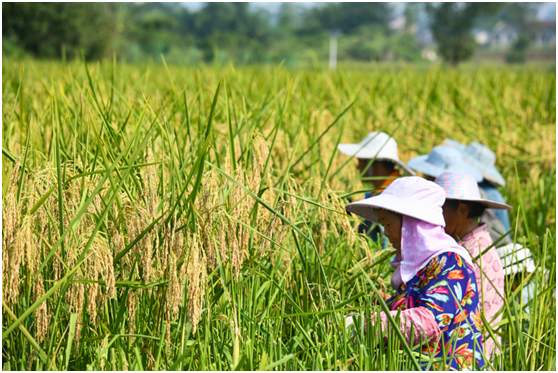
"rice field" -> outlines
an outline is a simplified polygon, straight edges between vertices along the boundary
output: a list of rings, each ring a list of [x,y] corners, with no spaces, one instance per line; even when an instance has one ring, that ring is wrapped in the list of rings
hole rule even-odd
[[[346,214],[343,206],[351,199],[362,198],[364,189],[353,160],[336,152],[339,142],[357,142],[371,130],[387,131],[397,139],[402,160],[425,153],[448,137],[465,143],[477,139],[496,151],[498,166],[508,182],[502,192],[510,204],[514,240],[530,248],[539,270],[506,285],[506,300],[501,324],[490,332],[501,336],[500,352],[486,368],[501,370],[556,370],[556,165],[556,79],[553,67],[464,66],[459,68],[398,66],[342,66],[335,72],[320,69],[290,70],[283,67],[175,67],[164,64],[126,65],[109,61],[92,64],[4,60],[2,86],[2,368],[6,370],[260,370],[409,370],[433,359],[418,354],[395,331],[385,336],[375,327],[352,335],[344,330],[344,316],[350,313],[370,314],[385,307],[379,292],[389,292],[391,250],[383,250],[355,231],[360,219]],[[529,280],[535,284],[536,296],[529,305],[523,305],[518,293]]]

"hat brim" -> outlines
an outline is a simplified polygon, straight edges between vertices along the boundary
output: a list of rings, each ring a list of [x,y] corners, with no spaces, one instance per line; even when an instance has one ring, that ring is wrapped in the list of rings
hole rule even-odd
[[[458,165],[454,165],[450,167],[445,169],[441,167],[436,166],[431,163],[427,161],[428,155],[424,155],[413,158],[409,161],[408,166],[414,170],[420,172],[424,174],[432,177],[436,177],[440,176],[443,172],[450,172],[465,173],[470,175],[474,178],[477,183],[482,181],[483,175],[475,168],[463,162],[463,163]]]
[[[380,161],[384,160],[394,162],[407,173],[413,176],[415,175],[415,172],[411,169],[404,163],[398,159],[386,157],[379,156],[377,152],[373,152],[368,149],[364,148],[359,144],[338,144],[338,150],[343,154],[352,157],[360,159],[371,159]]]
[[[482,175],[484,179],[488,180],[490,182],[499,186],[505,186],[506,183],[504,178],[501,174],[496,168],[495,166],[491,165],[487,165],[480,162],[476,159],[472,157],[463,150],[463,157],[466,162],[477,169]]]
[[[410,200],[406,198],[399,198],[388,194],[382,193],[382,194],[369,198],[351,203],[346,206],[346,211],[350,213],[354,213],[370,221],[377,221],[377,209],[383,209],[407,216],[436,225],[444,227],[445,223],[441,209],[434,206],[427,206],[418,203],[414,200]],[[433,211],[429,214],[425,213],[428,211]],[[436,213],[432,210],[439,209]]]
[[[456,148],[461,151],[465,149],[466,147],[467,146],[457,141],[450,139],[445,138],[441,145],[446,146],[448,146]]]
[[[472,199],[458,198],[454,198],[448,197],[447,200],[452,200],[470,202],[478,203],[486,207],[486,208],[499,209],[506,209],[510,210],[511,206],[507,204],[494,201],[485,199]]]
[[[408,167],[423,174],[434,177],[440,176],[439,175],[444,172],[443,168],[435,166],[427,161],[427,155],[422,155],[424,156],[419,156],[412,159],[408,162]]]
[[[482,173],[484,178],[490,182],[499,186],[505,186],[506,182],[502,175],[495,169],[491,170],[487,170]]]

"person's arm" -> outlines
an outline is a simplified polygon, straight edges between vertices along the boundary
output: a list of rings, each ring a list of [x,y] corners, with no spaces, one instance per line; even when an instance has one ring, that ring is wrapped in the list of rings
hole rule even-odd
[[[422,287],[418,293],[413,296],[413,303],[417,306],[400,311],[400,329],[409,341],[418,341],[421,337],[430,341],[440,336],[457,315],[461,317],[458,303],[463,302],[470,285],[470,278],[462,261],[458,264],[453,254],[442,254],[431,261],[428,266],[438,267],[444,259],[444,267]],[[380,315],[383,331],[390,326],[386,315],[382,313]],[[436,273],[436,271],[425,268],[426,273]],[[396,316],[398,311],[389,311],[392,316]]]
[[[390,315],[397,321],[397,316],[399,313],[399,328],[408,342],[412,344],[417,343],[422,340],[427,341],[437,340],[441,334],[440,329],[433,313],[425,307],[416,307],[401,311],[390,311]],[[387,331],[391,325],[386,314],[384,312],[380,313],[381,327],[383,331]]]

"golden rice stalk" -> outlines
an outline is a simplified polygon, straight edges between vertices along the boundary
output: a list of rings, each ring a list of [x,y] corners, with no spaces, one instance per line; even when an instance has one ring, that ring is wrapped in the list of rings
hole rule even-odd
[[[175,254],[172,252],[170,252],[168,258],[168,265],[167,269],[168,283],[166,294],[167,312],[170,318],[174,319],[178,315],[179,307],[181,303],[182,299],[182,287],[180,281],[178,277],[177,268],[177,260]]]
[[[113,254],[105,238],[101,235],[96,235],[91,250],[91,255],[86,259],[85,268],[86,277],[94,282],[88,286],[88,303],[87,308],[89,316],[92,321],[96,320],[98,306],[109,300],[116,297],[115,277],[114,273]],[[99,283],[104,282],[104,291],[101,293]]]
[[[18,173],[18,165],[17,163],[11,176],[11,181],[5,194],[4,195],[2,217],[2,237],[3,248],[2,252],[3,260],[3,300],[9,306],[17,299],[19,292],[19,270],[23,256],[22,247],[17,245],[18,208],[15,191],[15,183]]]
[[[167,257],[168,259],[167,268],[166,272],[167,272],[168,283],[166,291],[166,304],[165,313],[166,337],[167,343],[170,343],[171,329],[171,321],[177,317],[182,299],[182,286],[177,271],[177,259],[173,250],[168,250],[169,252]],[[166,246],[171,247],[173,243],[165,245]]]
[[[152,262],[153,252],[153,243],[154,231],[152,230],[145,235],[141,240],[137,242],[133,250],[134,253],[139,256],[141,265],[141,274],[143,282],[149,282],[153,278],[154,270]],[[142,232],[145,227],[146,216],[141,213],[146,211],[142,209],[140,212],[135,214],[135,216],[130,219],[129,226],[129,239],[131,240],[136,238]]]
[[[109,334],[102,339],[98,351],[99,355],[99,364],[100,370],[105,370],[105,366],[107,362],[107,357],[109,345],[108,344]]]
[[[155,358],[151,350],[150,349],[146,349],[145,348],[144,353],[146,357],[147,364],[146,365],[147,370],[151,370],[150,371],[154,370],[155,364]]]
[[[200,319],[205,292],[205,288],[207,276],[206,267],[206,261],[199,245],[199,240],[196,234],[191,239],[190,253],[186,271],[188,282],[188,315],[192,324],[192,333],[195,333]]]
[[[130,334],[134,334],[136,329],[136,318],[138,303],[138,296],[137,291],[129,290],[127,299],[128,321],[128,330]]]
[[[25,217],[16,231],[13,241],[8,245],[4,246],[4,250],[7,255],[6,259],[7,265],[7,276],[5,276],[7,286],[4,290],[5,298],[7,304],[10,305],[15,303],[20,293],[20,285],[21,281],[20,276],[20,269],[25,260],[26,254],[29,251],[34,251],[38,249],[33,245],[32,234],[31,218]],[[31,257],[36,254],[30,254],[29,256]]]
[[[269,148],[265,139],[260,133],[255,134],[253,141],[254,156],[253,160],[254,164],[254,170],[253,168],[254,176],[252,179],[252,184],[250,185],[250,189],[257,192],[262,176],[266,160],[269,154]]]
[[[103,297],[105,301],[109,299],[114,299],[116,296],[116,280],[114,270],[114,258],[113,253],[108,244],[105,238],[99,236],[99,245],[96,249],[98,250],[97,255],[101,264],[100,269],[101,278],[102,278],[105,285],[104,293]]]
[[[29,272],[34,274],[38,271],[39,267],[41,252],[41,247],[40,243],[35,234],[33,234],[32,219],[28,216],[24,225],[24,230],[22,239],[26,240],[25,241],[25,264]]]
[[[77,345],[79,345],[81,334],[81,329],[83,325],[83,314],[85,299],[85,286],[79,283],[75,283],[71,285],[67,295],[70,311],[77,314],[77,319],[75,335],[75,340]]]
[[[47,334],[49,323],[49,317],[47,305],[47,301],[43,301],[37,309],[34,314],[36,319],[36,337],[39,342],[42,342]],[[45,294],[42,275],[35,279],[33,291],[34,293],[34,299],[37,300]]]
[[[99,286],[97,282],[87,285],[87,310],[89,318],[91,322],[95,323],[97,318],[97,309],[98,307],[97,300],[99,296]]]
[[[224,235],[224,231],[228,230],[224,227],[225,221],[222,212],[223,206],[219,199],[222,188],[222,182],[220,185],[220,177],[215,171],[211,170],[206,174],[205,181],[199,195],[195,202],[195,209],[198,216],[196,231],[200,241],[204,249],[206,261],[209,268],[214,268],[217,263],[217,257],[220,253],[220,258],[223,262],[227,260],[227,256],[223,255],[226,251],[222,250],[223,241],[217,244],[215,237],[217,235]],[[227,157],[225,160],[225,169],[233,170],[230,165],[230,161]]]

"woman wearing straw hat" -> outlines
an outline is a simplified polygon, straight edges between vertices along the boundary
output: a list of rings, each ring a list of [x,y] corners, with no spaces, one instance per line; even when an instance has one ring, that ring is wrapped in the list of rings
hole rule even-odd
[[[445,231],[458,241],[460,245],[468,250],[472,258],[477,258],[474,266],[476,281],[481,290],[481,299],[485,318],[494,330],[502,319],[498,312],[504,304],[504,269],[485,223],[479,221],[486,208],[501,209],[509,209],[510,205],[482,198],[477,182],[471,175],[465,173],[445,172],[436,178],[435,182],[443,188],[446,193],[446,201],[443,206],[443,213],[446,224]],[[491,356],[495,342],[487,335],[484,345],[486,356]]]
[[[497,202],[505,203],[505,199],[497,188],[505,186],[505,180],[496,167],[495,162],[496,158],[494,152],[484,145],[478,142],[474,141],[466,146],[456,141],[447,138],[442,144],[454,148],[460,151],[463,157],[463,161],[482,175],[482,179],[478,182],[482,195],[491,200]],[[487,223],[493,240],[501,240],[506,244],[510,244],[511,240],[509,236],[501,237],[510,230],[510,222],[508,210],[504,209],[487,209],[483,217],[483,221]]]
[[[497,244],[497,252],[504,265],[504,271],[507,279],[513,283],[521,282],[520,278],[527,274],[535,271],[535,266],[530,249],[513,242],[508,234],[501,236],[510,230],[509,214],[507,209],[501,209],[487,208],[481,219],[488,227],[490,235]],[[481,173],[482,179],[478,185],[483,196],[495,202],[505,203],[505,199],[497,188],[505,186],[505,180],[495,165],[496,156],[488,147],[476,141],[471,142],[466,146],[454,140],[446,139],[442,145],[453,147],[462,153],[464,162]],[[521,299],[524,304],[528,304],[534,297],[534,283],[530,282],[521,289]]]
[[[444,231],[445,224],[442,209],[446,196],[444,190],[434,183],[415,176],[396,179],[379,195],[347,205],[347,211],[382,224],[389,239],[398,253],[392,263],[395,270],[390,282],[397,293],[387,300],[392,318],[399,314],[400,328],[409,340],[418,341],[420,337],[429,342],[420,351],[433,353],[437,357],[443,357],[446,363],[454,369],[479,368],[484,367],[480,314],[480,303],[472,260],[467,250],[457,244],[455,240]],[[382,329],[388,328],[387,315],[380,314]]]
[[[354,144],[338,144],[338,150],[343,154],[358,159],[358,168],[364,181],[370,181],[373,187],[375,193],[379,193],[386,187],[396,178],[404,174],[414,174],[403,162],[399,160],[397,143],[394,138],[383,132],[370,132],[360,143]]]
[[[358,162],[357,166],[361,175],[363,182],[371,184],[372,191],[365,194],[365,198],[371,197],[373,194],[377,194],[384,190],[393,180],[405,174],[414,174],[403,162],[399,160],[397,144],[393,138],[384,132],[370,132],[360,143],[354,144],[339,144],[338,148],[341,153],[348,156],[356,158]],[[380,241],[383,248],[387,244],[386,240],[382,233],[382,227],[365,220],[358,228],[359,233],[365,233],[375,242]]]

